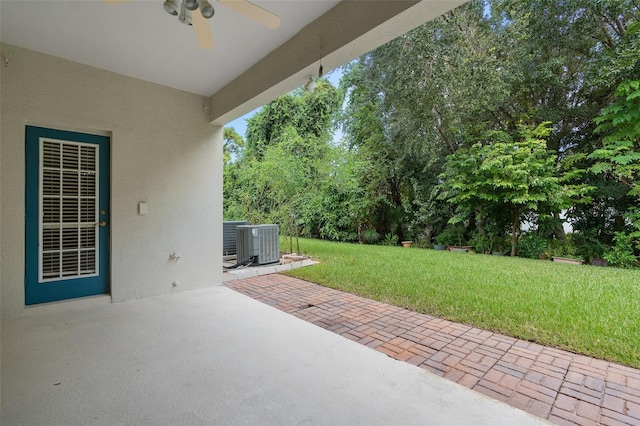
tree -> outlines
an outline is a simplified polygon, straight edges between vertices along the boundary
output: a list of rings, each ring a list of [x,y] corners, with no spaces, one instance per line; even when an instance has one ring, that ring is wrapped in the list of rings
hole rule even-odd
[[[355,153],[340,144],[334,144],[326,154],[325,161],[321,163],[322,170],[316,177],[314,186],[315,190],[307,192],[301,214],[307,235],[312,237],[332,240],[353,242],[359,239],[359,227],[368,211],[369,202],[359,178],[359,171],[366,166]]]
[[[475,144],[469,148],[462,148],[448,157],[444,173],[439,176],[442,182],[438,187],[441,192],[438,198],[455,205],[455,215],[448,222],[455,224],[470,218],[478,210],[482,217],[489,218],[492,212],[508,211],[512,222],[512,241],[511,256],[517,255],[517,244],[523,215],[529,211],[535,211],[543,203],[560,209],[565,203],[565,190],[556,175],[555,156],[553,152],[547,149],[546,138],[550,130],[546,123],[534,129],[522,128],[520,141],[513,141],[510,135],[504,132],[491,131],[487,133],[487,144]]]
[[[241,151],[244,146],[244,141],[241,135],[239,135],[233,127],[225,127],[223,130],[223,157],[224,165],[227,165],[232,159],[237,158]]]
[[[509,80],[510,95],[499,102],[502,122],[514,126],[518,123],[536,126],[545,121],[553,122],[553,130],[547,139],[549,148],[555,150],[560,157],[569,150],[588,153],[597,139],[593,137],[593,119],[609,101],[615,86],[627,76],[640,71],[630,58],[638,58],[640,46],[631,44],[628,32],[631,24],[640,16],[639,6],[635,0],[498,0],[492,2],[492,24],[499,32],[499,41],[504,59],[505,77]]]
[[[346,68],[339,92],[321,80],[314,92],[295,91],[266,106],[249,122],[246,146],[224,170],[234,183],[225,187],[225,213],[249,212],[257,217],[273,217],[278,207],[269,191],[252,187],[251,171],[275,145],[294,155],[304,171],[305,192],[297,214],[303,218],[307,234],[324,238],[350,240],[366,231],[384,234],[391,232],[402,238],[411,231],[429,236],[453,217],[467,237],[510,232],[515,239],[523,217],[537,222],[539,234],[565,240],[558,206],[568,206],[578,231],[594,235],[607,244],[627,225],[623,215],[636,200],[620,191],[624,183],[637,181],[635,153],[627,139],[617,139],[627,145],[609,143],[607,138],[616,133],[613,127],[594,134],[595,118],[606,105],[623,108],[620,117],[636,114],[617,102],[615,87],[640,75],[640,33],[637,29],[640,10],[636,0],[473,0],[359,58]],[[474,188],[489,197],[492,192],[507,203],[477,197],[477,206],[449,203],[438,176],[456,177],[451,169],[463,165],[491,168],[475,155],[483,155],[498,163],[512,161],[513,176],[502,176],[504,186]],[[524,180],[524,188],[533,187],[519,199],[516,191],[507,192],[508,180],[521,178],[517,169],[538,168],[534,160],[542,160],[543,182]],[[345,138],[343,147],[328,144],[332,121],[344,98],[347,104],[340,119]],[[561,202],[550,192],[542,199],[535,199],[538,184],[554,183],[565,189]],[[596,186],[594,204],[574,204],[585,199],[589,186]],[[584,175],[596,162],[601,174]],[[517,153],[530,150],[532,159],[520,158]],[[548,121],[545,136],[534,134]],[[545,139],[545,149],[528,142]],[[623,178],[631,170],[634,179]]]
[[[345,136],[351,149],[369,165],[362,170],[361,179],[369,204],[369,212],[362,217],[363,226],[375,228],[379,234],[394,233],[401,240],[412,231],[417,204],[422,203],[435,183],[446,155],[465,143],[461,130],[460,111],[487,111],[483,103],[496,88],[479,82],[488,80],[493,59],[488,41],[489,27],[481,23],[482,10],[478,2],[473,2],[400,37],[364,56],[348,67],[341,84],[348,90],[348,101],[342,119]],[[459,84],[473,74],[475,80]],[[476,43],[468,44],[468,38],[476,37]],[[415,188],[426,189],[425,193],[416,193]],[[491,81],[500,82],[499,77]]]
[[[611,105],[604,109],[595,121],[598,126],[595,131],[606,135],[602,140],[603,146],[592,153],[589,157],[597,161],[590,169],[595,173],[610,175],[623,184],[627,190],[627,195],[640,202],[640,186],[638,182],[640,178],[640,80],[630,80],[619,85],[616,91],[616,98]],[[621,265],[631,265],[635,263],[635,257],[632,247],[633,243],[640,251],[640,210],[637,204],[627,210],[626,216],[635,229],[627,234],[620,232],[615,233],[616,245],[608,260],[624,258],[633,260],[627,262],[620,262]]]
[[[318,79],[314,90],[310,92],[299,89],[280,97],[261,108],[259,112],[247,120],[246,147],[245,156],[261,158],[266,148],[281,138],[288,126],[294,128],[299,136],[303,138],[313,138],[326,143],[330,136],[332,121],[341,103],[341,94],[326,79]]]
[[[302,219],[309,201],[320,191],[319,186],[327,172],[326,164],[329,160],[331,151],[329,140],[332,120],[340,103],[340,92],[324,80],[318,80],[314,92],[307,92],[300,89],[279,98],[263,107],[258,113],[248,120],[247,139],[246,146],[240,150],[236,161],[225,165],[224,200],[225,219],[246,219],[253,223],[280,223],[282,232],[291,236],[297,234],[298,222]],[[229,140],[234,142],[233,133],[229,132]]]
[[[640,80],[632,80],[620,84],[615,93],[616,98],[611,105],[605,108],[595,120],[598,125],[594,132],[606,134],[602,141],[603,146],[590,154],[588,157],[597,161],[591,168],[592,172],[610,174],[627,187],[630,195],[640,200],[640,187],[637,183],[640,179]]]

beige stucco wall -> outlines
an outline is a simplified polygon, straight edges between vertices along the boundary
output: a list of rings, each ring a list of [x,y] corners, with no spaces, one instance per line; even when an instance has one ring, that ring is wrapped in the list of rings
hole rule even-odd
[[[2,69],[0,87],[1,106],[0,171],[0,281],[2,318],[20,317],[24,312],[24,217],[25,183],[24,129],[27,124],[111,135],[111,291],[114,302],[222,283],[222,129],[209,124],[206,98],[9,45],[2,44],[2,55],[9,65]],[[145,216],[138,215],[138,204],[141,200],[148,203],[149,213]],[[180,261],[169,261],[169,255],[174,252],[180,257]]]

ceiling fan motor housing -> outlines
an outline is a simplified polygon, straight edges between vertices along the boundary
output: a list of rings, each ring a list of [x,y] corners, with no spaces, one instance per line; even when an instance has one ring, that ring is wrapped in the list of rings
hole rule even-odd
[[[187,9],[192,11],[197,9],[198,8],[198,4],[197,0],[183,0],[183,3]]]

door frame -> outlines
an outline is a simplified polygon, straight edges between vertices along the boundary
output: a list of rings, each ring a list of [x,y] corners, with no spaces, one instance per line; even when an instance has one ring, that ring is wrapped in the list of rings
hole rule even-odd
[[[110,263],[111,255],[110,232],[110,186],[111,164],[110,149],[111,139],[109,135],[57,129],[28,124],[25,128],[25,293],[25,305],[30,305],[97,295],[109,294],[111,290],[111,278]],[[40,163],[41,159],[40,138],[92,144],[98,145],[98,172],[99,172],[97,209],[106,211],[107,226],[98,228],[99,249],[98,272],[99,284],[97,279],[93,284],[89,280],[97,277],[75,278],[63,281],[70,284],[63,287],[54,285],[62,280],[40,282],[40,197]]]

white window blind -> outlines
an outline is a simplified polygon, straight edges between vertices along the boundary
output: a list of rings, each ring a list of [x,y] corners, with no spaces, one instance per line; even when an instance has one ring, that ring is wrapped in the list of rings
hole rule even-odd
[[[94,276],[98,274],[98,145],[40,138],[40,189],[39,282]]]

